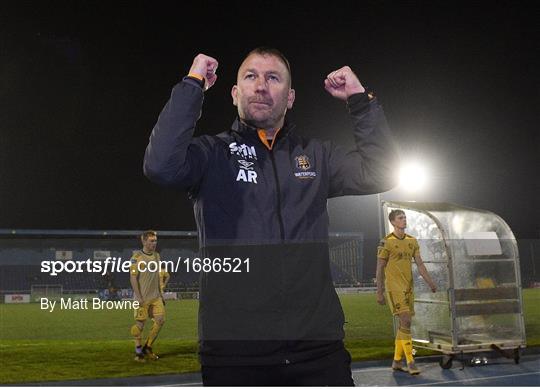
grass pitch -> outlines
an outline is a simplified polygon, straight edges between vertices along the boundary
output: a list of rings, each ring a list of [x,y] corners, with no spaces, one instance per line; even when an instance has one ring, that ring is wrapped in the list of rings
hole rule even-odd
[[[133,342],[128,331],[133,322],[132,310],[80,310],[56,310],[52,313],[41,310],[39,304],[0,305],[0,384],[8,384],[76,379],[104,378],[191,372],[199,370],[197,355],[197,314],[198,302],[194,300],[168,301],[166,308],[166,322],[153,349],[161,356],[159,361],[141,364],[133,361]],[[354,360],[391,358],[393,354],[393,333],[391,317],[388,307],[376,305],[374,294],[340,295],[346,318],[346,345]],[[540,346],[540,289],[530,289],[523,292],[527,340],[529,346]]]

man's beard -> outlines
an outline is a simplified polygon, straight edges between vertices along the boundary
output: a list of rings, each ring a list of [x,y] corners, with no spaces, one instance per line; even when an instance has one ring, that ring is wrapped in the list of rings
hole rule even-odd
[[[241,117],[242,121],[251,126],[256,128],[267,129],[275,129],[279,126],[285,115],[285,111],[281,114],[273,110],[267,114],[262,117],[256,117],[260,115],[250,113],[249,109],[246,110],[243,118]]]

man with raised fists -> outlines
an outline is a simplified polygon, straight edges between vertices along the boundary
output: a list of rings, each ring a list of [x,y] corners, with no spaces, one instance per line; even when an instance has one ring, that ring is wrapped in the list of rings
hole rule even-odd
[[[152,132],[144,159],[144,173],[154,183],[187,190],[193,203],[202,256],[213,265],[201,270],[199,318],[200,358],[204,385],[251,386],[345,386],[354,385],[351,375],[350,356],[343,346],[344,315],[333,285],[329,260],[327,199],[335,196],[372,194],[391,189],[396,183],[393,167],[397,166],[397,152],[381,108],[373,94],[367,92],[351,68],[345,66],[327,75],[323,86],[332,96],[345,102],[352,121],[355,144],[353,150],[344,150],[333,143],[299,136],[285,116],[296,100],[289,61],[276,49],[263,47],[252,50],[241,63],[231,95],[239,114],[230,129],[216,135],[192,136],[201,113],[205,93],[216,83],[218,60],[203,54],[196,56],[187,76],[175,87]]]

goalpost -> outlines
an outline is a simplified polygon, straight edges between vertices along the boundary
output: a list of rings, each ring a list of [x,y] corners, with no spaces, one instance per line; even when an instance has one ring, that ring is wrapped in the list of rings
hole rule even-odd
[[[354,286],[363,280],[363,235],[360,233],[329,233],[329,249],[330,261],[334,268],[334,284],[337,286],[344,286],[342,285]]]
[[[46,298],[50,300],[56,300],[60,299],[63,293],[63,285],[59,284],[36,284],[31,286],[31,301],[35,302],[39,302],[41,298]]]
[[[197,291],[181,291],[183,292],[178,292],[178,298],[183,300],[188,299],[193,299],[198,300],[199,298],[199,292]]]

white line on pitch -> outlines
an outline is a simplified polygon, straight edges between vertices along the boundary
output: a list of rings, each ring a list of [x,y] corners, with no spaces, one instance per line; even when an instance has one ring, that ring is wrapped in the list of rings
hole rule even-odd
[[[390,365],[385,367],[381,367],[365,368],[353,369],[353,372],[372,371],[391,371],[392,369]]]
[[[503,378],[523,376],[530,375],[539,375],[540,373],[540,372],[528,372],[530,373],[525,373],[505,375],[496,376],[482,377],[463,379],[459,380],[439,381],[435,381],[427,383],[408,385],[406,386],[428,386],[440,384],[453,383],[466,382],[484,380],[496,379]]]

